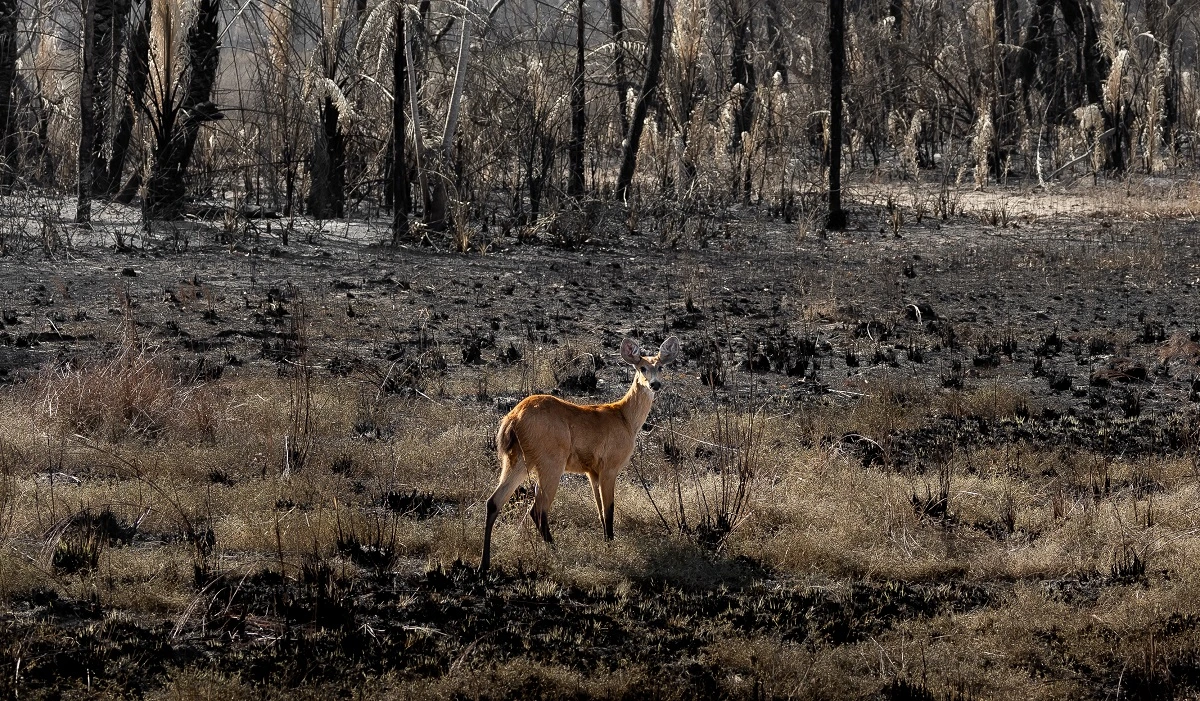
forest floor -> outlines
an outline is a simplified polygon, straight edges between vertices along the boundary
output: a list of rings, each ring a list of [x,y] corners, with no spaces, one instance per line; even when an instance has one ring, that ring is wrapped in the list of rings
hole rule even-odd
[[[1200,695],[1200,232],[1200,193],[1191,181],[1147,178],[1030,192],[1016,187],[957,193],[904,184],[856,186],[849,232],[820,232],[805,213],[767,208],[604,210],[527,229],[476,231],[466,254],[438,245],[383,246],[383,224],[297,223],[284,244],[281,222],[194,222],[140,237],[117,210],[88,237],[72,237],[50,216],[13,217],[0,269],[0,696],[18,698],[106,696],[324,698],[334,694],[444,698],[1162,698]],[[525,516],[533,490],[519,490],[497,524],[492,574],[476,575],[486,498],[496,482],[495,424],[520,396],[546,390],[584,403],[616,400],[632,378],[617,349],[625,335],[652,349],[671,334],[684,345],[617,489],[616,541],[605,543],[585,479],[567,476],[552,509],[556,548],[544,546]]]

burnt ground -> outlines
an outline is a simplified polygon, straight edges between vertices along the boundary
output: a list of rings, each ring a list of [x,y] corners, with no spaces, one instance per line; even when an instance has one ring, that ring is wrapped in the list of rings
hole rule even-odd
[[[269,235],[218,246],[201,226],[185,253],[162,244],[122,254],[102,247],[80,249],[48,259],[34,255],[12,260],[0,273],[0,381],[19,384],[49,365],[103,354],[120,340],[119,325],[128,303],[140,339],[172,354],[184,373],[211,380],[227,368],[270,369],[298,354],[294,309],[306,308],[313,360],[335,377],[374,371],[396,361],[411,374],[388,381],[421,385],[468,371],[512,364],[529,344],[551,348],[571,343],[585,351],[616,349],[623,335],[636,335],[649,347],[671,333],[688,340],[681,369],[709,389],[720,388],[736,371],[755,376],[760,401],[778,404],[850,400],[884,372],[951,389],[1000,385],[1027,395],[1040,414],[1019,432],[1032,441],[1119,442],[1121,451],[1179,450],[1189,430],[1173,417],[1199,400],[1200,270],[1194,221],[1122,220],[1098,216],[1041,220],[1029,215],[998,226],[970,217],[906,224],[895,237],[882,211],[863,211],[855,231],[799,238],[793,225],[762,211],[643,215],[643,227],[630,235],[615,214],[596,224],[592,239],[482,240],[489,252],[463,255],[419,246],[396,251],[349,240],[341,230],[285,246]],[[958,441],[994,441],[990,427],[953,426]],[[899,441],[898,461],[910,460],[925,431]],[[713,401],[717,393],[681,387],[689,401]],[[585,394],[597,389],[585,379],[563,389]]]
[[[210,581],[205,590],[210,610],[195,612],[209,621],[203,635],[179,635],[167,622],[156,625],[107,618],[97,605],[60,600],[52,592],[36,591],[12,603],[21,623],[4,622],[4,636],[24,636],[23,653],[33,663],[23,675],[24,689],[78,689],[89,683],[98,692],[142,695],[160,685],[174,668],[199,666],[284,687],[316,685],[338,694],[350,693],[366,678],[390,673],[399,681],[433,678],[480,660],[501,664],[518,659],[545,665],[559,665],[591,675],[611,673],[633,664],[646,671],[647,677],[624,692],[626,698],[685,698],[720,696],[723,670],[706,662],[706,649],[725,635],[776,630],[783,641],[815,645],[838,645],[864,640],[898,621],[987,605],[992,593],[980,586],[860,582],[838,590],[783,587],[741,571],[731,577],[730,587],[699,593],[648,580],[622,592],[550,586],[541,574],[521,572],[497,574],[481,579],[472,568],[456,562],[411,579],[383,574],[347,582],[319,566],[306,567],[296,582],[271,573]],[[538,687],[546,682],[535,677],[504,692],[516,696],[561,695],[563,691]]]
[[[795,226],[762,210],[642,214],[640,230],[629,232],[616,213],[595,224],[590,237],[481,240],[487,253],[460,254],[416,245],[394,250],[332,232],[286,245],[266,234],[224,244],[198,227],[184,252],[161,243],[126,252],[95,244],[47,257],[32,251],[0,262],[0,381],[18,388],[55,367],[106,355],[120,343],[122,319],[134,319],[138,336],[202,381],[236,373],[272,373],[303,355],[331,377],[368,377],[400,392],[433,393],[485,407],[505,402],[465,388],[479,372],[510,365],[536,347],[614,351],[625,334],[655,345],[670,333],[681,337],[686,353],[671,392],[694,407],[719,404],[733,391],[752,391],[755,403],[789,410],[852,405],[883,387],[904,407],[906,381],[937,391],[1005,389],[1019,404],[1012,413],[938,415],[874,441],[832,429],[817,440],[850,453],[866,467],[923,472],[948,450],[983,446],[1082,449],[1106,456],[1187,455],[1194,445],[1200,385],[1200,260],[1197,222],[1113,217],[1018,217],[1001,225],[981,215],[908,222],[894,235],[886,211],[864,207],[855,213],[856,231],[799,237]],[[179,669],[202,668],[285,687],[315,686],[347,694],[364,678],[433,679],[480,660],[544,662],[592,676],[635,664],[647,675],[625,687],[628,698],[730,695],[727,674],[706,657],[713,641],[745,631],[763,632],[800,645],[838,645],[868,639],[902,621],[987,608],[1006,595],[1012,583],[854,581],[828,587],[797,586],[759,562],[698,560],[725,584],[700,591],[650,578],[619,590],[552,585],[536,572],[499,572],[482,581],[461,563],[404,567],[348,579],[316,560],[290,578],[265,570],[233,579],[196,571],[203,609],[188,618],[115,613],[92,601],[41,588],[17,595],[0,616],[0,688],[6,696],[147,695]],[[558,384],[569,394],[611,399],[622,391],[619,369],[601,365],[599,375],[564,371]],[[1112,685],[1114,671],[1097,659],[1075,671],[1098,696]],[[535,676],[504,693],[526,697],[576,694]],[[1200,665],[1174,669],[1170,692],[1196,688]],[[897,682],[879,692],[893,698],[935,698],[930,692]],[[1065,597],[1095,597],[1087,578],[1053,585]],[[1129,693],[1163,691],[1131,673],[1120,682]],[[1122,487],[1105,481],[1085,487],[1104,492]],[[737,688],[763,694],[753,678]]]

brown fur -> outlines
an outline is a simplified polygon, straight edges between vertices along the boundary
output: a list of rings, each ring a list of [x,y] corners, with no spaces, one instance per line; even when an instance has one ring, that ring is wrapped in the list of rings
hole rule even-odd
[[[490,563],[490,545],[492,529],[500,510],[518,486],[531,475],[538,485],[530,517],[546,542],[553,543],[547,518],[563,472],[583,473],[588,477],[606,539],[613,539],[614,493],[617,475],[628,463],[635,447],[636,437],[651,409],[661,367],[672,361],[680,349],[678,340],[672,337],[664,342],[657,355],[645,358],[630,339],[622,343],[622,358],[636,368],[634,381],[622,399],[608,404],[579,405],[548,395],[533,395],[523,400],[501,420],[496,441],[501,470],[499,484],[487,503],[487,516],[480,570],[486,572]]]

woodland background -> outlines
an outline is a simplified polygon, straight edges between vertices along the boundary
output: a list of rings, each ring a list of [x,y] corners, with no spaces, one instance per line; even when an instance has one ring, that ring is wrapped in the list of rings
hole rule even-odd
[[[77,222],[91,219],[91,201],[140,201],[145,219],[178,219],[205,202],[226,208],[226,217],[391,218],[396,242],[445,231],[461,250],[490,227],[582,236],[600,201],[618,200],[630,206],[662,196],[685,207],[764,203],[789,219],[822,209],[833,140],[843,143],[846,175],[984,186],[1016,176],[1038,183],[1087,174],[1160,173],[1194,165],[1200,100],[1195,73],[1200,2],[1158,0],[975,0],[961,4],[911,0],[694,0],[550,4],[528,0],[495,0],[493,4],[445,2],[250,0],[1,0],[0,5],[0,186],[7,192],[75,193]],[[844,129],[830,123],[830,83],[841,83]],[[844,38],[844,70],[831,71],[829,36]],[[835,16],[845,32],[828,31]]]

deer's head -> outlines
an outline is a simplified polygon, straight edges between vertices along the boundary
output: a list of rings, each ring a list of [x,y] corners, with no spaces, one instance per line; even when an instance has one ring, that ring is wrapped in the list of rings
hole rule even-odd
[[[661,387],[660,372],[662,368],[676,359],[681,349],[680,341],[672,335],[664,341],[655,355],[651,356],[644,355],[637,342],[629,338],[623,340],[621,346],[621,356],[624,361],[635,367],[636,373],[635,382],[645,383],[651,390],[658,391]]]

